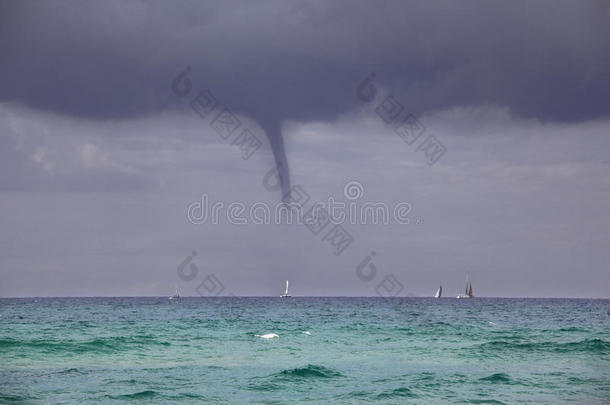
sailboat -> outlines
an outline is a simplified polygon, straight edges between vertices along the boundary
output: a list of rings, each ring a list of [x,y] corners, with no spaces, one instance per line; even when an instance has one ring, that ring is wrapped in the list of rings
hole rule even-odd
[[[289,282],[290,281],[286,280],[286,288],[284,293],[279,296],[282,298],[292,297],[291,296],[289,293]]]
[[[173,295],[168,298],[171,301],[177,301],[181,298],[180,297],[179,291],[177,286],[175,286],[175,291]]]
[[[440,298],[442,294],[442,284],[437,291],[434,296],[434,298]]]
[[[456,298],[470,298],[474,297],[473,289],[472,286],[469,274],[467,272],[466,283],[465,294],[461,295],[463,294],[458,295]]]

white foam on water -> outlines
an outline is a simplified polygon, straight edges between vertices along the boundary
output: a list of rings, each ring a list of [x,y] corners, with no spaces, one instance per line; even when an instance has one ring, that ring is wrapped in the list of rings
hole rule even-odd
[[[311,335],[312,334],[308,331],[303,331],[302,333],[307,335]]]
[[[273,333],[270,333],[261,335],[256,335],[254,336],[260,337],[264,339],[269,339],[279,337],[277,334]]]

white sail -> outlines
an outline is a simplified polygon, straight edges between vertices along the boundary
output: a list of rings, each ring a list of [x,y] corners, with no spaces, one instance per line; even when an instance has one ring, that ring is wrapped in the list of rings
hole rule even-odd
[[[458,295],[457,298],[470,298],[474,297],[474,295],[472,285],[469,274],[467,272],[466,281],[465,294],[461,295]]]
[[[169,297],[169,300],[178,300],[180,297],[179,291],[177,286],[175,286],[175,291],[173,295]]]
[[[285,292],[279,296],[282,298],[289,297],[290,297],[289,290],[289,282],[290,281],[286,280],[286,285]]]
[[[474,296],[473,291],[473,290],[469,274],[467,274],[467,278],[466,293],[467,296],[472,297]]]
[[[436,293],[434,297],[435,298],[440,298],[442,294],[442,286],[439,286],[439,288]]]

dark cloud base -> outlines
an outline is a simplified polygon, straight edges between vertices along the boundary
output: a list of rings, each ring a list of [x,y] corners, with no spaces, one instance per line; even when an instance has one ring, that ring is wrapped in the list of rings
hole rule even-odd
[[[454,106],[488,104],[507,106],[518,115],[558,121],[572,121],[607,116],[610,112],[610,27],[610,4],[602,1],[519,1],[501,4],[478,1],[460,2],[334,2],[327,4],[315,2],[177,2],[120,2],[85,3],[76,1],[48,2],[2,2],[0,99],[77,116],[102,119],[139,115],[181,106],[168,84],[187,65],[192,66],[194,84],[209,88],[235,110],[259,120],[263,127],[288,119],[305,120],[331,118],[355,106],[354,88],[369,72],[376,71],[378,80],[418,113]]]

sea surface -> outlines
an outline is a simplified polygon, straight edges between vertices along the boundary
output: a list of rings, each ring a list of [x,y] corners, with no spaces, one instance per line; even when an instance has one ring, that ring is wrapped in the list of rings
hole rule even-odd
[[[167,404],[234,403],[239,404],[356,403],[575,404],[610,404],[610,300],[558,299],[502,299],[490,298],[458,299],[396,298],[184,298],[173,304],[165,297],[150,298],[68,298],[0,299],[0,403],[64,404],[89,403],[160,403]]]

